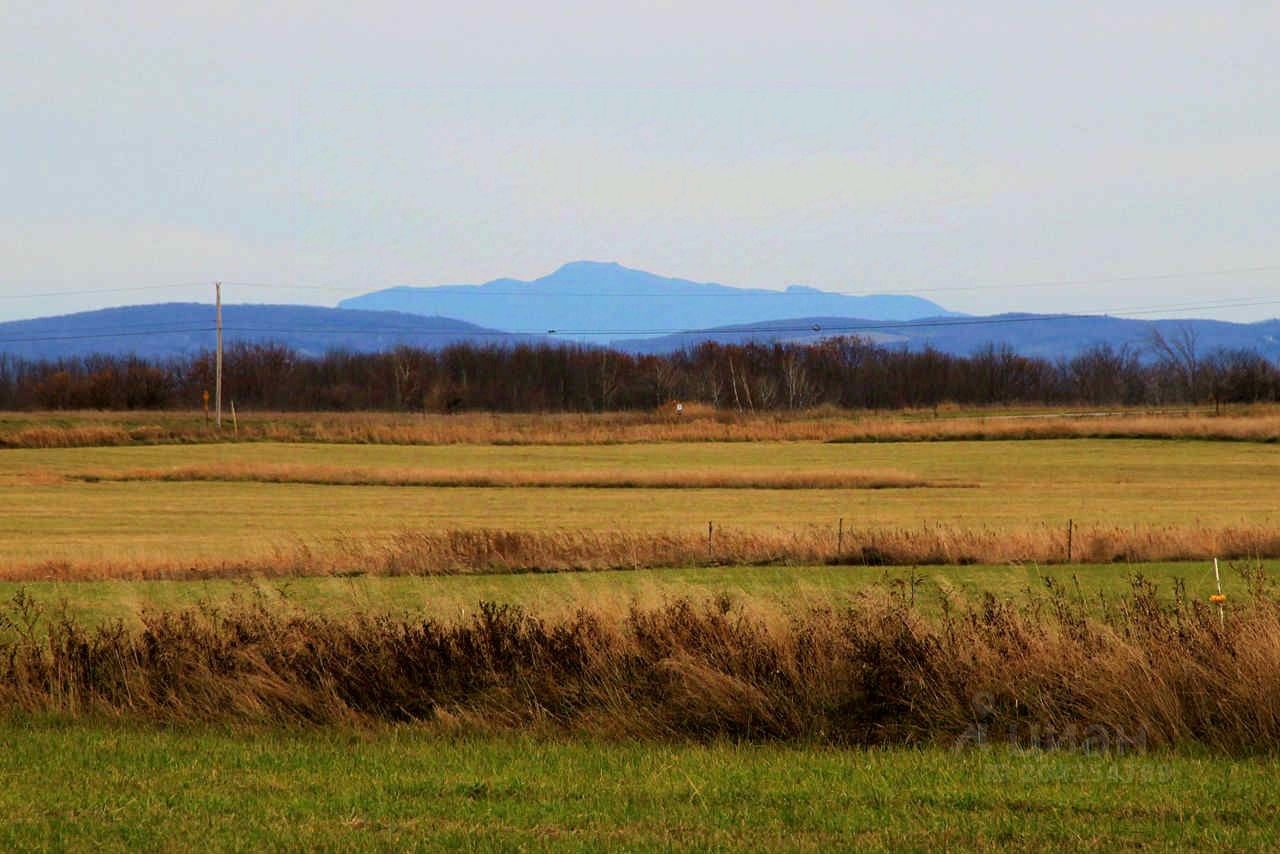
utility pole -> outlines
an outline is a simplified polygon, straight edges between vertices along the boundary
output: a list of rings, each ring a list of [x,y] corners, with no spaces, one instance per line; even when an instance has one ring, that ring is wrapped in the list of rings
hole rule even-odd
[[[215,282],[216,313],[216,346],[215,369],[215,395],[216,425],[220,430],[222,422],[222,375],[223,353],[221,286],[221,282]]]

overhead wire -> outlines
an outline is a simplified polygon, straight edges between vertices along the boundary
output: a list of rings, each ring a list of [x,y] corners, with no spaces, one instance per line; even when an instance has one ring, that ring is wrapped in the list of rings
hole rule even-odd
[[[775,290],[764,288],[742,288],[714,283],[694,282],[690,284],[724,287],[724,291],[660,294],[665,298],[741,297],[743,291],[752,296],[791,297],[823,295],[854,297],[879,296],[910,296],[923,293],[964,292],[1090,286],[1142,281],[1160,281],[1187,278],[1228,276],[1280,271],[1280,263],[1195,270],[1013,282],[938,286],[909,286],[885,285],[893,291],[852,291],[817,289],[805,290]],[[52,291],[27,291],[11,294],[0,294],[0,300],[36,299],[50,297],[96,295],[128,292],[170,290],[207,286],[212,282],[184,282],[179,283]],[[361,285],[332,285],[309,283],[222,280],[224,285],[272,290],[310,290],[335,293],[359,290]],[[544,296],[535,288],[520,290],[496,290],[483,285],[443,285],[420,288],[434,290],[445,288],[449,297],[468,296],[533,297]],[[587,291],[557,292],[558,296],[581,297],[655,297],[653,291]]]
[[[167,290],[207,286],[210,282],[191,282],[156,285],[130,286],[90,289],[37,292],[28,292],[13,294],[0,294],[0,300],[32,299],[54,297],[109,294],[129,292]]]
[[[1014,314],[980,317],[945,317],[868,323],[840,324],[769,322],[727,324],[712,328],[604,329],[551,328],[543,330],[454,329],[429,329],[416,324],[400,326],[372,325],[329,326],[308,328],[292,325],[252,326],[236,325],[224,326],[224,331],[246,334],[310,334],[435,335],[455,337],[520,337],[613,336],[644,337],[677,336],[727,337],[747,334],[794,333],[841,333],[979,326],[1143,316],[1161,313],[1253,307],[1280,304],[1280,300],[1243,298],[1055,314]],[[0,338],[0,343],[28,343],[165,334],[188,334],[214,331],[211,324],[191,325],[193,321],[184,321],[176,325],[147,322],[144,328],[129,328],[137,324],[70,333]],[[960,287],[949,290],[976,290],[985,288],[1046,287],[1247,273],[1280,270],[1280,264],[1249,267],[1221,268],[1215,270],[1090,279],[1061,280],[1007,285]],[[0,298],[80,295],[195,287],[206,283],[173,284],[5,295]],[[225,282],[238,287],[325,289],[329,286],[271,283]],[[661,298],[698,296],[694,294],[653,294],[634,294]],[[626,294],[601,291],[578,296],[614,297]],[[850,295],[824,290],[823,294]],[[775,293],[786,296],[787,290]]]
[[[1227,307],[1237,308],[1280,304],[1280,299],[1244,301],[1237,300],[1119,309],[1103,312],[1048,314],[1017,314],[988,317],[950,317],[880,322],[821,324],[769,323],[743,324],[701,329],[568,329],[528,330],[464,329],[425,328],[419,325],[390,326],[382,325],[363,325],[310,327],[285,324],[260,326],[236,324],[224,325],[224,332],[244,334],[379,335],[445,336],[454,338],[519,337],[556,339],[565,336],[633,336],[637,337],[696,336],[709,338],[786,333],[841,333],[992,326],[1034,323],[1126,318],[1117,316],[1116,311],[1131,315],[1149,315],[1174,310],[1203,310]],[[72,334],[44,335],[0,338],[0,344],[25,343],[166,334],[213,333],[213,323],[193,325],[190,321],[179,324],[149,324],[144,328],[86,330]]]
[[[59,341],[133,337],[163,334],[172,334],[206,332],[213,332],[215,328],[211,325],[185,329],[160,327],[146,330],[106,332],[93,332],[68,335],[55,335],[9,338],[0,338],[0,344],[13,343],[29,343]]]
[[[1151,274],[1119,275],[1067,279],[943,286],[910,286],[905,288],[889,285],[890,291],[850,291],[821,289],[803,290],[774,290],[762,288],[741,288],[709,282],[695,282],[691,284],[723,287],[727,290],[696,293],[668,293],[659,295],[665,298],[696,298],[741,297],[744,291],[751,296],[768,296],[809,297],[826,295],[852,297],[883,296],[910,296],[926,293],[961,292],[1104,285],[1128,282],[1173,280],[1184,278],[1212,277],[1280,271],[1280,263],[1241,267],[1224,267],[1205,270],[1164,272]],[[448,297],[493,296],[537,297],[544,296],[535,288],[516,290],[496,290],[484,285],[430,285],[431,290],[443,290]],[[240,282],[230,281],[223,284],[267,289],[308,290],[331,292],[349,292],[353,287],[300,283]],[[657,297],[652,291],[557,291],[555,296],[578,297]],[[410,286],[397,286],[409,289],[429,289]]]

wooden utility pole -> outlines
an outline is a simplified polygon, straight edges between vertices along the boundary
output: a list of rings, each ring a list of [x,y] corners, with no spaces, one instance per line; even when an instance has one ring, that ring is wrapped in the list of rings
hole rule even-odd
[[[215,397],[216,425],[220,430],[222,423],[222,375],[223,353],[222,316],[221,291],[221,282],[216,282],[215,287],[216,313],[216,345],[215,368]]]

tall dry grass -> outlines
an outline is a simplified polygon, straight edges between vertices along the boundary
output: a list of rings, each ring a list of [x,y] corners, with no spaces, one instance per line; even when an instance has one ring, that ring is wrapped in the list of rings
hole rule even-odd
[[[832,441],[854,442],[1080,438],[1194,439],[1261,442],[1280,442],[1280,412],[1272,406],[1240,407],[1222,416],[1204,410],[1081,412],[1050,409],[1012,412],[998,409],[977,413],[948,411],[872,413],[824,409],[794,412],[748,413],[689,406],[681,417],[655,412],[580,414],[503,414],[415,415],[368,413],[262,413],[241,415],[237,431],[225,426],[221,433],[208,426],[200,415],[189,413],[125,413],[24,414],[12,424],[0,419],[0,448],[45,448],[106,445],[194,443],[221,441],[262,441],[424,445],[466,444],[575,445],[665,442]]]
[[[952,480],[930,480],[896,470],[781,471],[773,472],[686,470],[682,471],[608,470],[561,471],[497,469],[357,468],[299,464],[242,463],[211,464],[87,472],[69,476],[77,480],[127,482],[242,482],[368,486],[522,488],[762,489],[870,489],[948,487],[971,487],[977,484]]]
[[[728,565],[791,565],[910,566],[1034,563],[1050,565],[1068,563],[1068,529],[1040,526],[1011,530],[932,525],[915,528],[857,530],[814,526],[793,530],[758,531],[714,528],[709,532],[651,532],[572,530],[536,532],[492,529],[406,531],[384,538],[343,537],[278,546],[257,557],[232,560],[49,560],[0,566],[0,581],[191,579],[318,576],[356,574],[399,576],[617,570]],[[1259,525],[1189,526],[1075,527],[1070,535],[1070,559],[1079,563],[1119,563],[1280,557],[1280,531]]]
[[[1194,744],[1233,753],[1280,750],[1280,598],[1257,575],[1249,601],[1234,604],[1224,621],[1206,604],[1164,594],[1137,578],[1129,595],[1092,610],[1059,590],[1020,606],[990,597],[931,619],[917,610],[908,591],[868,594],[847,607],[785,613],[755,611],[722,599],[699,603],[682,600],[616,614],[586,609],[553,621],[510,607],[491,605],[453,622],[399,620],[375,615],[339,620],[257,606],[147,614],[141,631],[114,625],[88,630],[66,617],[42,625],[38,607],[20,593],[5,614],[0,653],[0,711],[185,721],[357,724],[382,721],[430,721],[490,729],[539,729],[637,737],[791,739],[838,744],[961,744],[997,740],[1031,746],[1118,749]]]
[[[0,432],[0,448],[48,449],[82,447],[109,447],[139,444],[171,444],[201,441],[211,441],[209,434],[195,434],[185,428],[129,427],[114,425],[82,425],[70,426],[49,425],[28,427]]]

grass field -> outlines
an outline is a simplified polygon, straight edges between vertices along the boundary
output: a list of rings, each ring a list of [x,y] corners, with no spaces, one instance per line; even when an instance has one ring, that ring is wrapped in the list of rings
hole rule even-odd
[[[1264,497],[1280,479],[1280,450],[1267,444],[1139,440],[1044,440],[890,444],[714,443],[556,447],[449,446],[425,447],[258,443],[254,444],[0,451],[0,561],[233,558],[257,555],[297,541],[339,536],[378,537],[405,530],[488,528],[511,530],[586,529],[660,532],[705,530],[707,523],[747,530],[785,531],[812,524],[863,528],[902,528],[939,523],[968,528],[1013,529],[1044,524],[1057,529],[1073,518],[1078,525],[1271,524],[1278,508]],[[891,470],[932,481],[977,485],[921,489],[666,489],[448,488],[237,482],[84,482],[76,474],[215,464],[311,465],[393,472],[408,469],[449,469],[544,473],[641,471],[690,476]]]
[[[1118,428],[1108,420],[1064,421],[1052,412],[910,414],[897,417],[712,418],[694,429],[644,415],[611,417],[468,416],[458,419],[375,416],[249,418],[242,430],[270,441],[211,442],[191,415],[0,416],[0,443],[48,438],[78,446],[0,450],[0,570],[40,562],[230,562],[327,542],[379,543],[415,531],[611,532],[704,539],[707,523],[782,540],[812,528],[891,532],[938,526],[991,533],[1050,530],[1055,561],[1064,525],[1203,531],[1184,562],[1052,565],[1029,562],[961,566],[689,565],[619,571],[381,577],[373,574],[309,577],[0,582],[0,601],[28,594],[45,607],[45,623],[63,613],[89,629],[119,620],[137,632],[140,613],[254,602],[275,613],[468,621],[482,602],[513,603],[554,622],[585,608],[606,616],[727,594],[757,614],[784,615],[912,589],[923,618],[935,620],[945,602],[979,605],[985,592],[1023,607],[1047,601],[1045,577],[1091,613],[1098,596],[1118,601],[1138,573],[1156,582],[1162,604],[1180,587],[1201,607],[1215,589],[1210,561],[1219,528],[1280,529],[1280,510],[1270,498],[1280,474],[1274,409],[1225,419],[1123,416],[1119,435],[1169,435],[1174,438],[1087,438]],[[0,725],[0,844],[12,848],[211,848],[473,849],[756,848],[799,850],[908,848],[1259,849],[1279,844],[1276,752],[1256,749],[1273,729],[1265,686],[1241,685],[1232,726],[1245,750],[1212,751],[1194,726],[1176,750],[1124,754],[1001,747],[870,749],[796,740],[684,738],[678,711],[659,736],[602,738],[588,716],[569,730],[511,720],[491,728],[462,716],[418,724],[159,724],[125,702],[110,713],[59,718],[18,703]],[[1014,709],[1105,715],[1144,707],[1091,671],[1079,700],[1054,693],[1090,662],[1089,642],[1108,644],[1124,630],[1099,629],[1078,647],[1065,626],[1048,632],[1042,683],[1009,686]],[[1178,663],[1152,671],[1157,696],[1196,704],[1198,679]],[[999,686],[1007,662],[990,650],[1039,624],[1029,616],[1023,629],[999,630],[969,665]],[[1216,613],[1179,644],[1177,661],[1198,667],[1198,643],[1215,644]],[[1247,594],[1237,567],[1223,562],[1229,630]],[[1230,690],[1236,649],[1205,671]],[[1036,654],[1025,653],[1020,678],[1040,679]],[[1270,673],[1269,652],[1257,649],[1248,672]],[[1121,643],[1107,667],[1126,668],[1131,651]],[[447,485],[481,472],[487,486]],[[1268,577],[1280,577],[1280,559],[1260,563]],[[1176,720],[1178,706],[1159,707],[1157,720]],[[475,709],[505,708],[482,692]],[[1057,436],[1030,441],[1002,439],[1010,433]],[[869,490],[866,476],[902,478]],[[1187,441],[1208,434],[1251,441]]]
[[[279,579],[172,581],[100,581],[0,582],[0,603],[24,590],[52,613],[61,611],[91,626],[119,618],[133,625],[143,610],[163,611],[207,605],[221,608],[234,601],[263,601],[275,607],[342,617],[367,613],[447,619],[474,612],[481,601],[515,604],[545,616],[564,615],[586,604],[601,610],[622,610],[634,603],[650,605],[684,597],[703,600],[722,595],[786,612],[797,612],[813,606],[842,605],[861,592],[914,585],[917,598],[925,611],[936,611],[944,597],[958,601],[977,601],[985,593],[1024,602],[1046,593],[1045,578],[1092,601],[1100,594],[1113,600],[1127,592],[1135,575],[1141,574],[1170,596],[1179,581],[1191,597],[1204,602],[1216,589],[1210,562],[1052,566],[993,566],[894,568],[838,567],[714,567],[575,573],[502,574],[413,577],[310,577]],[[1247,589],[1236,567],[1222,565],[1223,589],[1233,598]],[[1262,563],[1269,576],[1280,577],[1280,560]]]
[[[216,431],[205,413],[186,411],[0,413],[0,448],[41,448],[110,445],[217,443],[254,440],[415,445],[488,444],[511,445],[582,445],[677,442],[840,441],[944,441],[964,439],[1139,438],[1191,438],[1274,443],[1280,440],[1280,410],[1275,405],[1257,404],[1215,408],[1123,408],[1104,410],[1056,407],[942,407],[926,410],[850,411],[830,408],[753,413],[690,405],[680,417],[661,412],[499,414],[476,412],[447,415],[424,413],[321,413],[241,412],[238,423]]]
[[[451,735],[405,727],[377,733],[193,730],[39,721],[1,725],[0,845],[10,849],[185,849],[198,842],[205,849],[477,850],[510,849],[598,850],[602,848],[860,850],[964,848],[1107,850],[1268,849],[1280,844],[1280,792],[1274,784],[1280,765],[1274,757],[1226,761],[1207,755],[1089,755],[1005,749],[839,750],[780,745],[670,744]]]

